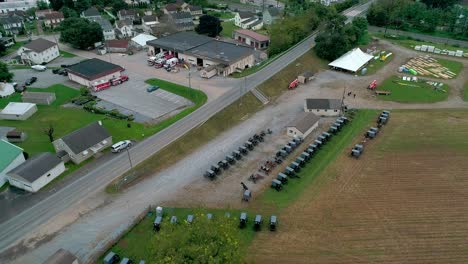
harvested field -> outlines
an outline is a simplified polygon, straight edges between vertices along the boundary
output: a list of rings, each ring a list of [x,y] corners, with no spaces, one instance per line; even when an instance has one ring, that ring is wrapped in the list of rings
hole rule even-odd
[[[459,263],[466,263],[468,256],[466,245],[468,241],[468,194],[466,190],[468,186],[468,144],[465,139],[468,132],[468,111],[464,110],[448,111],[401,111],[393,113],[390,121],[377,138],[369,143],[363,155],[359,160],[351,159],[346,151],[314,181],[297,201],[280,214],[280,231],[273,235],[265,233],[258,234],[251,247],[248,260],[257,263]]]

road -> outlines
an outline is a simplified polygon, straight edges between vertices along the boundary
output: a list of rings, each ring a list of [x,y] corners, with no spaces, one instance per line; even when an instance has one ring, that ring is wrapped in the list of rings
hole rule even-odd
[[[127,155],[116,155],[115,157],[99,165],[79,179],[28,209],[6,221],[0,224],[0,251],[4,251],[32,232],[41,225],[49,221],[66,209],[101,190],[116,177],[120,176],[130,169]],[[239,87],[228,91],[216,99],[206,104],[190,115],[182,119],[166,129],[142,141],[129,151],[134,165],[139,163],[160,150],[195,127],[201,124],[246,93],[266,80],[308,51],[314,43],[315,35],[312,35],[266,67],[246,79],[246,87]],[[346,13],[356,16],[368,8],[370,2],[352,10]]]
[[[450,45],[458,45],[462,47],[468,47],[468,41],[465,41],[448,38],[442,37],[440,37],[417,33],[404,31],[391,29],[387,29],[387,34],[394,35],[399,35],[412,37],[412,38],[430,42],[435,43]],[[369,26],[368,29],[371,32],[384,32],[386,28],[371,26]]]

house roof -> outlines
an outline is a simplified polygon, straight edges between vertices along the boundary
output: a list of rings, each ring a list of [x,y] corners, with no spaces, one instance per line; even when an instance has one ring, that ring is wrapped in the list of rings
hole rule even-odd
[[[122,9],[124,10],[120,10],[119,13],[120,16],[136,16],[136,14],[137,14],[135,10],[128,10]]]
[[[185,53],[191,54],[197,57],[202,58],[208,59],[216,62],[221,63],[228,65],[232,62],[238,60],[254,53],[254,50],[250,47],[235,44],[217,40],[213,40],[189,50]]]
[[[133,26],[133,21],[130,19],[125,19],[123,20],[119,20],[116,22],[117,28],[121,28],[125,26]]]
[[[103,76],[108,75],[115,72],[125,70],[121,66],[114,64],[95,58],[82,61],[69,67],[68,70],[69,73],[77,75],[88,80],[94,80]]]
[[[23,47],[33,51],[37,53],[40,53],[48,49],[57,45],[57,44],[53,42],[42,38],[38,38],[24,45]]]
[[[259,19],[249,25],[250,27],[254,27],[258,25],[263,23],[263,21]]]
[[[58,165],[63,162],[63,161],[54,154],[48,152],[44,152],[46,153],[41,153],[27,160],[23,163],[7,173],[11,177],[18,176],[27,181],[32,183],[38,179],[42,176],[47,172],[54,168]]]
[[[83,15],[86,17],[100,16],[100,14],[96,7],[91,7],[87,9],[88,10],[83,11]]]
[[[15,10],[13,11],[8,11],[8,15],[10,16],[14,16],[25,17],[27,16],[26,12],[22,10]]]
[[[195,26],[194,25],[193,21],[189,21],[191,22],[176,22],[175,25],[178,29],[183,29],[187,28]]]
[[[142,21],[145,22],[154,22],[158,21],[157,17],[154,15],[146,15],[142,17]]]
[[[152,41],[157,39],[157,38],[151,35],[145,34],[141,33],[143,34],[140,34],[131,39],[134,42],[143,47],[146,46],[148,41]]]
[[[305,78],[309,78],[314,76],[314,73],[310,71],[307,71],[303,73],[298,76],[301,76]]]
[[[252,23],[259,20],[257,19],[259,18],[253,17],[251,17],[246,20],[241,23],[243,24],[247,24]]]
[[[316,123],[319,121],[320,117],[312,113],[308,112],[300,112],[300,114],[287,126],[290,127],[294,127],[301,132],[304,133],[308,130]]]
[[[306,103],[306,108],[309,109],[340,109],[342,104],[341,100],[339,99],[305,99]]]
[[[170,15],[174,20],[185,19],[192,19],[192,16],[190,12],[176,12],[178,13],[174,13]]]
[[[51,20],[54,19],[63,19],[64,17],[63,13],[55,11],[54,12],[46,13],[44,15],[45,19]]]
[[[0,17],[0,24],[11,24],[22,23],[22,19],[20,17],[16,16],[10,16],[6,17]]]
[[[328,65],[332,67],[338,68],[354,72],[358,71],[359,69],[372,59],[373,59],[373,56],[369,54],[365,53],[359,48],[356,48],[349,51],[348,52],[329,64]]]
[[[111,30],[113,29],[112,25],[110,23],[107,19],[101,18],[97,19],[93,19],[93,21],[99,24],[102,30],[107,30],[105,31]]]
[[[129,41],[124,39],[118,40],[114,39],[116,40],[107,40],[106,42],[106,46],[112,48],[128,48],[129,42]]]
[[[106,129],[97,122],[94,122],[71,133],[61,138],[69,148],[76,154],[80,153],[101,142],[111,136]]]
[[[202,7],[194,5],[191,5],[190,7],[189,5],[189,9],[191,12],[196,11],[201,11],[202,9]]]
[[[246,11],[239,11],[238,13],[240,18],[242,19],[254,17],[255,15],[254,13]]]
[[[179,52],[183,52],[211,41],[213,41],[213,39],[206,36],[197,34],[193,32],[179,32],[165,37],[150,41],[149,40],[147,44],[151,46],[158,47],[169,50],[173,50]]]
[[[270,16],[275,17],[280,16],[280,9],[273,7],[269,7],[271,8],[267,8],[267,10],[270,15]]]
[[[69,264],[74,262],[77,258],[77,257],[67,250],[65,250],[61,248],[48,258],[47,259],[43,264]]]
[[[243,35],[247,36],[255,40],[260,41],[269,41],[270,39],[268,36],[260,34],[251,30],[243,29],[239,29],[234,31],[236,32]]]
[[[179,5],[172,3],[168,4],[165,7],[166,10],[171,12],[176,11],[177,11],[177,10],[179,7]]]
[[[12,161],[16,159],[20,154],[22,154],[23,150],[15,145],[10,143],[5,140],[0,140],[0,172],[1,172],[10,165]]]

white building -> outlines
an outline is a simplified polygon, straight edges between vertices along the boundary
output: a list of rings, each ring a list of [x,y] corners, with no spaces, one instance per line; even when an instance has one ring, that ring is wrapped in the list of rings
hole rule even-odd
[[[48,152],[39,154],[26,161],[7,173],[7,177],[10,184],[11,185],[30,192],[36,192],[53,180],[65,171],[64,162],[54,154]]]
[[[0,13],[6,14],[9,11],[18,11],[16,10],[26,11],[29,9],[38,7],[37,6],[37,0],[16,0],[12,1],[8,1],[0,2]],[[44,0],[44,2],[49,3],[49,1],[48,0]]]
[[[100,19],[93,19],[91,20],[99,24],[102,30],[104,36],[104,40],[111,40],[116,39],[115,31],[113,27],[108,20],[107,20],[103,18],[98,18]]]
[[[328,64],[332,69],[350,72],[354,73],[358,71],[368,64],[375,56],[363,52],[360,48],[356,48],[349,51],[337,59],[332,62]]]
[[[304,106],[304,111],[307,112],[311,112],[317,115],[322,116],[336,116],[340,115],[341,111],[342,104],[342,100],[338,99],[305,99]]]
[[[128,38],[133,37],[133,21],[129,19],[124,19],[126,20],[119,20],[115,22],[116,30],[116,32],[119,38]]]
[[[262,28],[263,26],[263,21],[258,17],[254,14],[250,12],[237,12],[235,16],[234,21],[235,25],[243,29],[247,29],[258,30]]]
[[[7,180],[6,173],[12,170],[24,162],[25,160],[23,153],[23,149],[20,148],[15,145],[8,142],[2,139],[0,142],[0,188]]]
[[[131,39],[131,45],[137,47],[146,48],[147,46],[147,42],[149,41],[156,40],[157,38],[151,35],[141,33],[143,34],[140,34]]]
[[[30,103],[25,103],[11,102],[1,111],[0,112],[0,121],[1,119],[8,120],[26,120],[36,112],[37,112],[37,108],[36,104]]]
[[[22,47],[16,52],[20,56],[24,63],[31,64],[38,64],[47,63],[57,58],[60,54],[59,49],[57,44],[48,40],[42,38],[38,38],[28,43]]]
[[[312,131],[318,127],[318,123],[320,118],[316,115],[312,113],[304,112],[300,112],[300,113],[287,127],[287,135],[292,137],[297,136],[299,136],[303,138],[307,137]]]
[[[91,87],[93,83],[104,81],[109,81],[110,79],[120,77],[121,73],[124,69],[120,66],[111,63],[95,58],[91,59],[85,60],[71,66],[67,69],[68,73],[68,76],[70,80],[78,83],[87,87]]]
[[[14,93],[15,91],[13,85],[11,83],[1,82],[0,85],[0,98],[8,96]]]

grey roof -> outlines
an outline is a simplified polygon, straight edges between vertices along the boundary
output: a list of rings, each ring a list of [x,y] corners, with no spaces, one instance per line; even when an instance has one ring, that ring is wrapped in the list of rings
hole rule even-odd
[[[147,45],[161,48],[169,50],[173,50],[177,52],[183,52],[214,40],[206,36],[197,34],[193,32],[179,32],[171,35],[147,42]]]
[[[96,7],[90,7],[90,8],[84,11],[83,10],[83,15],[86,17],[100,16],[100,14]]]
[[[192,16],[190,12],[176,12],[178,13],[174,13],[170,14],[171,17],[176,20],[183,19],[192,19]]]
[[[189,22],[185,22],[175,23],[176,27],[179,29],[191,28],[194,27],[194,23],[191,21]]]
[[[209,42],[189,50],[186,52],[200,58],[204,58],[220,63],[229,64],[234,61],[238,60],[254,53],[254,51],[252,48],[222,41],[213,40]]]
[[[37,7],[38,6],[34,3],[29,1],[19,1],[17,2],[0,2],[0,8],[3,9],[20,9],[24,8],[28,9]]]
[[[77,75],[88,80],[94,80],[101,77],[111,74],[115,72],[125,70],[121,66],[114,64],[95,58],[82,61],[69,67],[68,70],[69,73]]]
[[[125,26],[133,26],[133,21],[130,19],[125,19],[123,20],[118,20],[116,23],[117,28],[121,28]]]
[[[340,109],[342,104],[340,99],[306,99],[306,105],[307,109]]]
[[[288,126],[289,127],[294,127],[300,131],[300,132],[304,133],[309,129],[317,122],[319,121],[320,117],[312,113],[308,112],[301,112],[297,117],[296,119],[291,122]]]
[[[262,20],[258,19],[260,20],[258,20],[255,22],[249,25],[250,27],[254,27],[262,23]]]
[[[314,76],[314,73],[310,71],[307,71],[303,73],[298,76],[301,76],[305,78],[309,78]]]
[[[78,258],[68,251],[63,249],[60,249],[57,251],[44,262],[43,264],[70,264]]]
[[[29,92],[25,91],[27,92],[23,92],[22,97],[23,100],[32,99],[47,99],[52,98],[56,95],[54,93],[46,92]]]
[[[198,11],[202,10],[202,7],[194,5],[191,5],[189,8],[189,10],[193,12],[194,11]]]
[[[23,47],[31,50],[35,52],[40,53],[48,49],[57,45],[57,44],[53,42],[42,38],[38,38],[24,45]]]
[[[41,153],[27,160],[23,163],[14,169],[7,173],[11,177],[15,177],[16,175],[29,182],[32,183],[35,181],[47,172],[54,168],[63,161],[55,155],[49,152],[44,152],[46,153]]]
[[[136,16],[137,14],[135,10],[128,10],[122,9],[124,10],[120,10],[119,13],[120,16]]]
[[[157,17],[154,15],[146,15],[142,17],[142,21],[147,22],[153,22],[158,21]]]
[[[255,17],[252,17],[242,22],[242,24],[246,24],[250,23],[254,21],[256,21],[259,19]]]
[[[101,142],[111,136],[106,129],[97,122],[94,122],[71,133],[61,138],[65,143],[75,154],[80,153]]]
[[[241,19],[248,18],[255,16],[255,14],[251,12],[245,11],[239,11],[238,13]]]
[[[3,24],[11,24],[22,23],[22,19],[20,17],[16,16],[8,16],[6,17],[0,17],[0,23]]]
[[[109,21],[103,18],[98,18],[100,19],[93,19],[93,21],[99,24],[103,31],[104,30],[113,30],[113,26],[111,25]]]
[[[280,9],[273,7],[268,8],[266,11],[269,11],[267,12],[271,15],[269,16],[276,17],[280,15]]]

